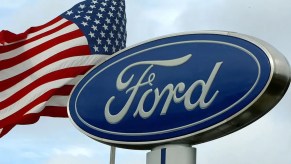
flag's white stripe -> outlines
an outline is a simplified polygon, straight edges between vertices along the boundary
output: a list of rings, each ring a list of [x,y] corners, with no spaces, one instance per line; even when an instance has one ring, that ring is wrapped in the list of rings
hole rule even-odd
[[[68,103],[69,96],[54,96],[49,99],[49,100],[39,104],[31,109],[31,110],[26,113],[27,114],[34,114],[39,113],[47,106],[65,107],[67,106],[67,101]]]
[[[74,78],[74,79],[67,83],[69,84],[66,85],[76,85],[84,76],[85,75],[80,75]],[[106,60],[108,56],[103,56],[98,62],[99,64],[100,61],[104,61],[105,58]],[[94,64],[95,65],[98,63]]]
[[[4,60],[16,57],[17,56],[24,52],[36,47],[57,37],[61,36],[70,32],[78,30],[78,27],[74,24],[71,25],[56,32],[42,38],[34,41],[30,43],[24,45],[16,49],[12,50],[8,52],[2,53],[0,56],[0,60]]]
[[[75,39],[60,43],[60,44],[54,46],[47,50],[42,52],[31,58],[10,68],[2,70],[1,71],[0,81],[3,80],[8,79],[19,74],[24,72],[40,63],[53,56],[60,52],[64,51],[67,49],[74,47],[88,44],[87,41],[86,37],[83,36]]]
[[[51,97],[47,103],[44,105],[49,106],[53,106],[66,107],[67,105],[68,100],[69,96],[55,96]]]
[[[41,30],[37,31],[33,33],[28,34],[28,35],[25,39],[14,41],[16,42],[9,42],[11,43],[4,42],[3,46],[4,44],[5,46],[15,44],[25,40],[30,39],[36,36],[44,33],[57,27],[65,23],[66,22],[68,21],[66,19],[62,19],[57,22]]]
[[[52,25],[45,28],[39,31],[32,33],[27,36],[27,39],[29,39],[41,34],[42,34],[55,28],[67,22],[67,20],[65,19],[61,19],[61,20],[57,22],[54,24],[52,24]]]
[[[0,129],[0,135],[2,133],[3,129]]]
[[[45,105],[47,101],[42,103],[41,103],[36,106],[35,106],[30,110],[25,114],[33,114],[40,113],[45,107]]]
[[[5,46],[9,44],[6,42],[2,42],[4,43],[0,43],[0,47],[3,46]]]
[[[1,92],[0,91],[1,94],[0,101],[3,101],[19,91],[20,90],[36,80],[41,77],[51,72],[52,72],[66,68],[70,68],[74,67],[91,65],[95,65],[105,60],[110,56],[106,55],[89,55],[85,56],[79,56],[67,58],[51,64],[39,70],[28,77],[27,77],[12,87],[8,89]],[[67,83],[69,84],[66,85],[74,85],[84,76],[77,76],[79,77]]]
[[[0,42],[0,46],[5,46],[11,45],[25,40],[28,38],[23,38],[25,39],[14,41],[16,42],[11,42],[9,43],[5,42],[1,45],[1,44]]]
[[[66,83],[72,79],[73,78],[65,78],[63,79],[62,79],[54,81],[44,84],[37,88],[31,91],[30,93],[19,100],[17,101],[13,104],[1,110],[0,111],[0,120],[5,118],[19,111],[27,105],[34,101],[35,100],[41,95],[52,89],[59,88],[66,84]]]

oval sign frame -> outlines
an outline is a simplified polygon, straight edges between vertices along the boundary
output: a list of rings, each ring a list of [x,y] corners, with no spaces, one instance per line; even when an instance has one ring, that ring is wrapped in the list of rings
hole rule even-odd
[[[249,36],[232,32],[210,31],[200,31],[202,32],[184,33],[167,36],[151,40],[125,49],[114,54],[107,60],[97,65],[88,72],[74,88],[69,99],[68,106],[69,117],[72,123],[82,132],[88,136],[100,142],[119,147],[133,149],[151,149],[159,145],[172,144],[197,144],[209,141],[224,136],[240,129],[246,126],[260,118],[275,106],[285,94],[290,84],[290,68],[288,63],[284,56],[272,46],[265,42],[256,38]],[[200,129],[192,132],[190,127],[196,125],[196,122],[191,124],[187,124],[182,127],[173,127],[170,129],[160,129],[160,131],[146,132],[142,130],[139,132],[121,132],[117,130],[120,127],[116,127],[115,130],[103,129],[109,126],[96,127],[86,121],[81,115],[87,115],[92,119],[92,113],[87,112],[88,108],[92,108],[92,104],[88,105],[86,97],[81,100],[80,98],[87,86],[90,86],[92,79],[102,75],[102,71],[108,69],[119,61],[128,60],[135,54],[141,54],[146,53],[154,48],[158,49],[167,45],[177,44],[177,39],[180,44],[202,42],[208,44],[217,43],[240,49],[246,53],[249,53],[251,57],[253,53],[242,47],[240,42],[236,42],[236,40],[244,42],[253,46],[260,50],[263,54],[255,54],[252,58],[258,65],[258,77],[254,84],[259,83],[263,83],[257,94],[248,104],[244,104],[228,117],[210,125],[206,125]],[[197,85],[200,84],[201,90],[201,95],[208,93],[209,88],[208,84],[212,83],[211,78],[214,79],[223,62],[217,61],[211,73],[209,78],[202,81],[197,80]],[[107,123],[115,127],[125,117],[119,118],[107,113]],[[239,100],[228,106],[230,109],[243,101],[247,97],[252,94],[254,86],[250,88],[248,92],[244,94]],[[209,104],[211,97],[203,96],[198,97],[199,110],[203,109],[203,103],[207,108],[207,101]],[[191,57],[191,52],[172,62],[183,64]],[[260,62],[256,55],[261,55],[268,60],[269,66],[260,67]],[[148,83],[150,83],[155,79],[155,75],[150,74],[148,77]],[[141,117],[148,118],[147,112],[144,112],[144,116],[139,110],[136,110]],[[173,60],[169,59],[159,65],[169,65]],[[235,39],[233,43],[225,41],[222,40],[225,38],[230,38]],[[209,121],[205,119],[210,119],[214,116],[210,116],[199,121],[203,123]],[[259,77],[263,76],[267,77],[264,82],[259,81]],[[178,86],[177,84],[176,89],[184,90],[186,86]],[[81,113],[77,107],[81,106],[86,111]],[[198,35],[201,39],[188,40],[192,35],[195,39]],[[126,67],[122,67],[115,72],[122,72]],[[141,64],[143,61],[138,58],[135,62]],[[107,90],[118,90],[115,86]],[[134,92],[134,87],[130,88],[128,92]],[[215,98],[216,92],[212,92],[212,98]],[[127,121],[134,124],[134,121],[131,121],[126,118]],[[127,63],[127,67],[135,63]],[[119,82],[123,85],[127,85],[121,82],[122,78]],[[88,92],[92,92],[90,87]],[[94,92],[89,94],[94,96]],[[78,105],[79,101],[83,105]],[[218,37],[218,40],[212,39]],[[177,93],[173,95],[178,97]],[[194,105],[189,103],[188,106]],[[166,111],[162,114],[166,115]],[[99,134],[104,133],[100,137]],[[106,106],[104,101],[104,108]],[[105,109],[98,109],[103,111]],[[105,114],[107,112],[100,112]]]

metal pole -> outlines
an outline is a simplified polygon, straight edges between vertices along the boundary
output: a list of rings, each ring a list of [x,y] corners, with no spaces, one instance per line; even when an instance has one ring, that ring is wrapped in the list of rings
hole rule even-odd
[[[191,147],[191,145],[188,145],[178,144],[176,145],[166,145],[155,148],[151,151],[152,152],[147,153],[147,159],[146,164],[196,164],[196,149]]]
[[[116,147],[111,146],[110,157],[110,164],[115,164],[115,157],[116,151]]]

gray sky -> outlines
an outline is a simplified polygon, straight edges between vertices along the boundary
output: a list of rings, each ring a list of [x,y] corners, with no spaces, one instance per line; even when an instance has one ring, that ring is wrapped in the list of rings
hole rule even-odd
[[[202,30],[215,30],[232,31],[255,36],[270,43],[285,55],[289,62],[291,62],[291,2],[287,0],[212,0],[205,1],[201,0],[126,0],[127,10],[127,17],[128,45],[132,45],[152,38],[174,33]],[[109,147],[94,141],[81,133],[71,125],[68,119],[42,118],[39,122],[33,125],[17,126],[10,133],[0,140],[1,163],[18,164],[59,164],[63,163],[78,164],[100,164],[109,163]],[[260,163],[269,164],[290,164],[291,158],[291,100],[291,89],[289,89],[282,101],[268,114],[249,126],[228,136],[206,143],[194,146],[198,149],[197,164],[256,164]],[[0,7],[0,29],[6,29],[18,33],[25,31],[28,27],[40,25],[54,18],[80,1],[76,0],[19,0],[15,1],[7,0],[1,0]],[[117,149],[117,164],[145,164],[146,151],[138,151]]]

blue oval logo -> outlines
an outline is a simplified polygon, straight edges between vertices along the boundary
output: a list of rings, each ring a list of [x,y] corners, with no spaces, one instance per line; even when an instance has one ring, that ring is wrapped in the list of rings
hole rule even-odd
[[[69,114],[75,125],[89,136],[103,142],[124,147],[134,147],[142,146],[142,149],[163,143],[176,142],[193,144],[217,138],[240,128],[248,124],[267,112],[269,108],[263,111],[251,108],[265,91],[271,80],[273,72],[272,61],[269,54],[255,43],[240,37],[214,33],[204,34],[183,34],[154,40],[125,50],[116,54],[108,60],[92,69],[79,83],[75,88],[70,98],[69,105]],[[238,118],[240,125],[227,125],[226,123]],[[258,112],[260,116],[242,116],[250,112]],[[222,132],[216,128],[222,128],[226,131]],[[201,134],[207,137],[201,140]]]

